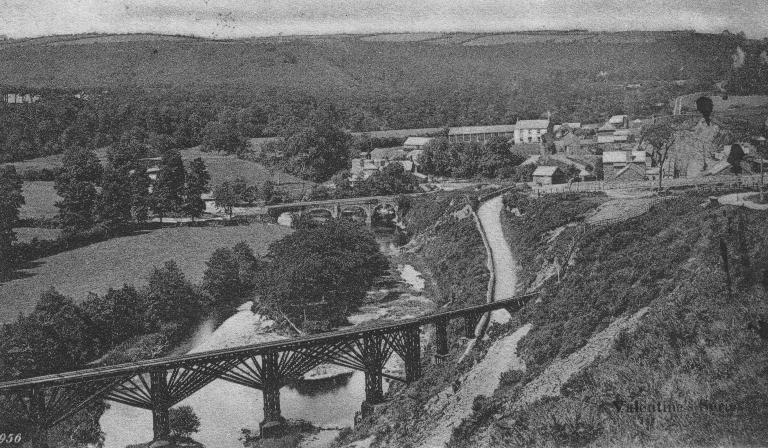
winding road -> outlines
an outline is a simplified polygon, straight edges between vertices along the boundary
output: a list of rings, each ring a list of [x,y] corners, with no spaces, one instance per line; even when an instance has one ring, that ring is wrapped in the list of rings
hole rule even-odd
[[[491,396],[498,387],[500,375],[509,370],[525,370],[525,362],[517,356],[517,343],[530,331],[531,325],[527,323],[511,334],[493,343],[483,359],[468,372],[458,379],[459,389],[449,387],[438,393],[427,405],[425,411],[430,417],[431,424],[423,439],[415,444],[421,448],[443,448],[450,439],[452,432],[467,416],[471,415],[474,400],[478,395]],[[482,203],[477,213],[482,229],[487,239],[494,267],[494,302],[514,296],[517,285],[517,264],[504,237],[501,219],[503,200],[500,196]],[[510,321],[511,315],[504,309],[492,312],[490,323],[504,323]]]
[[[511,297],[515,294],[517,286],[517,263],[514,258],[504,236],[501,220],[501,213],[503,206],[503,198],[499,196],[485,202],[479,207],[478,216],[489,243],[494,266],[495,280],[494,301]],[[512,316],[504,309],[492,312],[491,322],[504,323],[510,320]]]

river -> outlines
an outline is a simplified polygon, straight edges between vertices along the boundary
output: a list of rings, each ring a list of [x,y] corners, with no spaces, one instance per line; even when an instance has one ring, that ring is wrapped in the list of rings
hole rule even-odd
[[[200,419],[200,432],[193,435],[196,440],[210,448],[243,448],[239,439],[243,427],[257,432],[262,417],[262,392],[222,380],[217,380],[178,404],[191,406]],[[356,371],[342,384],[305,393],[301,393],[289,387],[281,388],[281,408],[283,416],[290,419],[303,419],[321,427],[341,427],[352,426],[355,414],[359,410],[364,398],[364,374]],[[216,329],[209,323],[203,323],[192,339],[193,352],[260,342],[279,338],[269,331],[270,322],[254,314],[247,305]],[[109,402],[110,408],[103,414],[100,423],[105,435],[104,448],[123,448],[128,445],[146,442],[152,439],[152,417],[150,411],[115,403]],[[424,281],[411,265],[400,265],[394,274],[399,278],[400,288],[375,288],[370,294],[387,294],[394,289],[400,293],[401,299],[409,304],[430,302],[422,296]],[[367,306],[349,320],[356,323],[387,314],[395,315],[388,310]],[[392,243],[392,233],[380,229],[375,232],[382,251],[389,256],[397,252]],[[394,355],[388,367],[395,368],[400,360]]]

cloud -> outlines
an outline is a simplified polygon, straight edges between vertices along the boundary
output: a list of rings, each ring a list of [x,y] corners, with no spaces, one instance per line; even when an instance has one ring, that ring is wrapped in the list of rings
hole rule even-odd
[[[764,0],[690,0],[676,3],[665,0],[573,0],[565,2],[561,0],[329,0],[159,0],[0,0],[0,33],[17,37],[34,35],[95,32],[147,32],[193,34],[204,36],[237,37],[256,35],[395,32],[420,31],[492,31],[579,28],[599,30],[654,29],[695,29],[708,32],[718,32],[726,28],[736,32],[742,30],[752,37],[768,37],[768,2]]]

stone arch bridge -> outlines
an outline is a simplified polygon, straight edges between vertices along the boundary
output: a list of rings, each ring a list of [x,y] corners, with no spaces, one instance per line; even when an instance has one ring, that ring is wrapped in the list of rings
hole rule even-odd
[[[365,221],[367,225],[371,225],[373,217],[377,210],[383,208],[390,208],[398,212],[397,196],[374,196],[372,197],[366,197],[339,199],[317,201],[297,202],[266,206],[266,210],[269,215],[276,218],[285,212],[294,213],[301,217],[303,214],[321,211],[328,212],[335,219],[340,217],[347,212],[363,212],[365,216]]]

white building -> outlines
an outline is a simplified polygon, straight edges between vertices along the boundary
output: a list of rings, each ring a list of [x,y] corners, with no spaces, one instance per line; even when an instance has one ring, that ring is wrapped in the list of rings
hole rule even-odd
[[[519,120],[514,126],[513,144],[530,143],[541,143],[542,137],[547,131],[549,124],[549,120]]]

